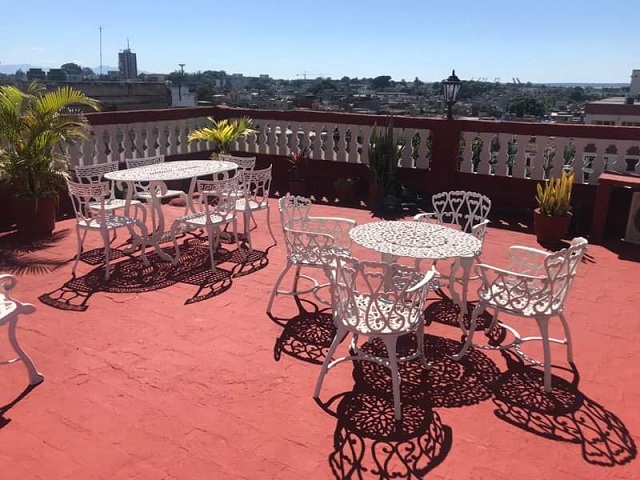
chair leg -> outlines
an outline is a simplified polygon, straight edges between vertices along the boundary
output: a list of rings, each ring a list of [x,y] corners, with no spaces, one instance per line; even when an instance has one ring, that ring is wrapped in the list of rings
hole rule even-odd
[[[104,244],[105,264],[105,280],[109,280],[110,276],[110,266],[111,249],[109,241],[109,236],[110,234],[108,230],[101,230],[101,235],[103,239]]]
[[[27,369],[29,377],[29,385],[33,386],[39,384],[44,380],[44,376],[39,372],[37,370],[33,362],[29,356],[20,346],[17,340],[16,334],[17,316],[10,321],[9,326],[8,334],[10,342],[19,359],[24,363]]]
[[[348,332],[346,329],[338,328],[336,334],[328,351],[320,371],[316,384],[314,391],[313,398],[315,399],[319,399],[320,393],[326,373],[328,372],[329,366],[332,361],[333,357],[338,346],[344,339]]]
[[[243,227],[245,236],[246,236],[249,247],[249,253],[253,253],[251,230],[249,227],[250,218],[252,217],[251,211],[246,209],[243,213]]]
[[[468,349],[472,344],[473,336],[477,327],[477,318],[480,314],[484,312],[486,306],[481,302],[479,302],[472,313],[470,323],[470,327],[468,331],[466,331],[466,337],[465,342],[462,347],[458,354],[453,355],[451,358],[456,361],[459,361],[466,353]]]
[[[394,415],[396,420],[401,420],[402,416],[401,409],[400,386],[400,376],[398,368],[397,354],[396,349],[397,337],[393,336],[394,337],[386,337],[383,339],[387,350],[388,355],[389,367],[391,372],[394,403]]]
[[[431,369],[432,364],[426,360],[424,349],[424,344],[425,322],[423,317],[418,326],[416,334],[417,338],[417,346],[419,357],[420,362],[422,363],[423,367],[427,369]]]
[[[76,225],[76,230],[78,249],[75,261],[72,270],[72,275],[75,276],[76,269],[82,253],[84,240],[88,230],[84,230],[81,236],[80,228]]]
[[[298,298],[298,286],[299,280],[301,275],[300,274],[302,266],[299,264],[297,264],[294,276],[292,288],[292,294],[297,300]]]
[[[564,330],[565,337],[566,341],[567,351],[567,359],[569,363],[573,363],[573,356],[571,336],[569,326],[565,316],[561,311],[559,314]]]
[[[211,264],[211,268],[212,272],[216,273],[215,256],[215,252],[217,248],[217,241],[216,243],[217,236],[214,232],[214,228],[210,226],[207,229],[208,240],[209,244],[209,248]]]
[[[268,230],[273,240],[273,245],[277,245],[277,241],[274,235],[271,224],[270,217],[270,209],[268,205],[266,209],[267,215],[267,220],[266,218]]]
[[[272,305],[278,291],[278,289],[283,279],[293,264],[288,260],[286,265],[278,277],[272,290],[271,294],[267,308],[267,314],[271,314]]]
[[[174,247],[175,253],[175,257],[172,261],[172,265],[175,266],[179,263],[180,253],[179,245],[178,244],[177,237],[176,233],[179,225],[179,222],[174,221],[170,230],[170,233]]]
[[[548,393],[551,392],[551,357],[548,330],[549,317],[535,317],[539,327],[541,334],[543,346],[544,362],[544,391]]]

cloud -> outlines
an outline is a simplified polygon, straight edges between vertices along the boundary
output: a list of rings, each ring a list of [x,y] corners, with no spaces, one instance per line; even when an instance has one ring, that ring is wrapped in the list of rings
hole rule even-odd
[[[39,47],[31,47],[31,50],[36,51],[45,51],[45,48]]]

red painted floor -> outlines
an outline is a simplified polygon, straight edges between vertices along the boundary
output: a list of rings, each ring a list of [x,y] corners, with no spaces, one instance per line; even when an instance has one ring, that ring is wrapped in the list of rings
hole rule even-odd
[[[257,251],[244,267],[231,244],[216,277],[209,272],[207,251],[192,241],[179,268],[154,259],[149,269],[125,256],[115,261],[116,270],[109,284],[103,281],[98,256],[87,256],[79,267],[77,280],[71,281],[71,259],[75,253],[73,221],[59,222],[53,241],[19,249],[10,234],[0,238],[2,269],[20,273],[14,297],[36,304],[37,312],[20,320],[18,336],[46,380],[19,399],[28,382],[22,364],[0,366],[0,424],[0,479],[329,479],[333,478],[538,479],[640,479],[636,447],[640,430],[640,343],[638,285],[640,277],[640,246],[590,246],[565,308],[574,339],[576,371],[569,370],[562,346],[554,347],[554,393],[542,395],[540,370],[525,367],[514,357],[476,348],[459,364],[447,357],[459,347],[460,331],[450,324],[454,312],[449,301],[434,295],[427,312],[430,323],[426,345],[435,368],[428,372],[412,362],[403,366],[404,421],[400,429],[394,423],[386,373],[381,366],[344,364],[329,373],[322,392],[324,409],[310,397],[332,333],[330,315],[303,301],[307,313],[301,313],[291,298],[278,297],[275,322],[264,313],[271,289],[286,259],[278,219],[273,220],[279,244],[264,253],[270,242],[262,213],[253,236]],[[484,262],[500,264],[508,245],[537,246],[526,225],[495,221],[485,240]],[[349,217],[361,223],[372,220],[368,211],[317,205],[314,214]],[[0,354],[8,352],[5,333],[0,336]],[[98,238],[89,238],[89,249],[100,246]],[[356,256],[376,256],[355,247]],[[169,217],[181,210],[166,206]]]

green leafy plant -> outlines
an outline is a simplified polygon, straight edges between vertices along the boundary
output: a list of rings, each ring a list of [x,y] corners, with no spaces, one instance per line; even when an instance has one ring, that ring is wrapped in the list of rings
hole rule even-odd
[[[255,133],[256,131],[253,127],[252,120],[248,117],[244,117],[232,120],[224,119],[217,121],[210,117],[207,118],[211,123],[211,127],[204,127],[190,133],[188,137],[189,142],[201,140],[215,143],[215,151],[211,158],[217,158],[218,153],[228,154],[230,145],[239,137]]]
[[[393,128],[393,122],[389,121],[384,129],[379,132],[377,126],[374,127],[369,140],[368,151],[368,167],[371,172],[371,184],[382,186],[385,194],[391,193],[395,185],[395,179],[398,164],[402,156],[405,146],[401,140],[395,138]]]
[[[54,91],[45,92],[45,87],[38,83],[30,83],[25,92],[12,85],[0,86],[0,178],[9,185],[17,197],[29,197],[34,198],[55,197],[66,188],[65,180],[68,176],[68,167],[65,151],[65,147],[87,137],[89,125],[85,115],[76,107],[84,106],[94,110],[100,110],[99,102],[68,86],[58,88]]]
[[[311,156],[310,151],[306,146],[296,152],[292,152],[288,157],[289,165],[289,173],[291,177],[291,180],[298,181],[302,181],[306,180],[306,176],[311,163]]]
[[[573,172],[563,171],[560,178],[552,178],[546,181],[544,185],[539,183],[537,186],[536,200],[542,214],[552,216],[565,216],[570,212],[571,206],[571,201],[574,176]]]

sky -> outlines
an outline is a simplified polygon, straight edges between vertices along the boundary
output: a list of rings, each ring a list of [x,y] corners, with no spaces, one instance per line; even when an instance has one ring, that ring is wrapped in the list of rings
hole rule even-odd
[[[138,70],[156,73],[176,71],[182,62],[186,72],[216,70],[253,76],[267,74],[274,78],[363,77],[389,75],[395,80],[438,81],[448,76],[453,68],[461,79],[484,79],[506,83],[517,77],[521,82],[566,82],[627,83],[634,68],[640,69],[638,45],[633,28],[640,15],[640,0],[597,1],[593,0],[439,0],[317,0],[313,1],[197,0],[166,1],[158,0],[0,0],[0,11],[6,12],[0,28],[0,64],[32,64],[52,69],[70,61],[92,69],[100,65],[100,25],[102,29],[102,65],[118,66],[118,52],[128,46],[137,54]]]

